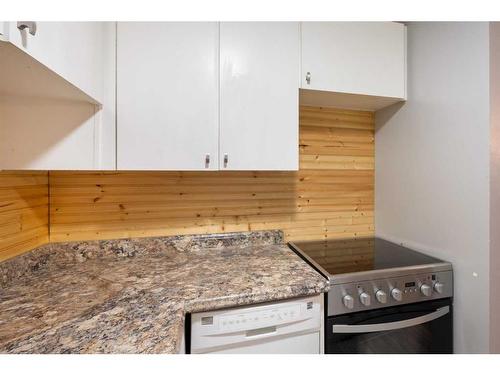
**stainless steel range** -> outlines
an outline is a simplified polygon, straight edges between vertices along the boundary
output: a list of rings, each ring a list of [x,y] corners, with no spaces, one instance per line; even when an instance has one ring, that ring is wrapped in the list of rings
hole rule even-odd
[[[453,353],[453,321],[452,314],[453,276],[451,264],[384,240],[372,237],[343,240],[291,242],[290,247],[313,267],[328,279],[331,286],[326,298],[325,352],[330,353]]]

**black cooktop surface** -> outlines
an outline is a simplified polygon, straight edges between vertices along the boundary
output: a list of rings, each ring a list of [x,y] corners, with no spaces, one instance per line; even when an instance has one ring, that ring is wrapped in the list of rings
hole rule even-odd
[[[338,240],[316,241],[301,241],[289,243],[290,245],[306,255],[331,275],[335,275],[347,273],[377,270],[422,265],[442,262],[441,260],[418,252],[379,238],[371,237],[369,238],[362,238]]]

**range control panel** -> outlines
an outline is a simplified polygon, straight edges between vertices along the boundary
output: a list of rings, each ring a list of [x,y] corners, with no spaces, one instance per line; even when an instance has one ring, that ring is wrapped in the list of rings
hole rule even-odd
[[[441,271],[443,272],[426,273],[390,278],[367,280],[343,284],[332,285],[328,295],[328,315],[337,315],[392,306],[419,302],[436,299],[451,297],[453,294],[453,286],[452,271]]]

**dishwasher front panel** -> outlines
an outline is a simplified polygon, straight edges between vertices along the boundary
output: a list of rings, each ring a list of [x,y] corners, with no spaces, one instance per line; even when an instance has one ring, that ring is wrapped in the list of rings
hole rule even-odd
[[[219,354],[320,354],[319,348],[320,334],[319,332],[311,332],[300,335],[284,336],[280,336],[263,340],[245,343],[242,345],[226,347],[219,350],[215,350],[210,353]]]
[[[321,297],[317,295],[308,297],[245,307],[191,314],[191,353],[303,353],[308,354],[320,352],[320,336],[322,314]]]

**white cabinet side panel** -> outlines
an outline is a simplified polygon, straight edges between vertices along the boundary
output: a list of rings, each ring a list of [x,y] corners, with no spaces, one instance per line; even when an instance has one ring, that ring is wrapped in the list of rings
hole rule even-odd
[[[94,170],[95,132],[95,105],[84,102],[74,102],[61,100],[12,97],[1,97],[0,102],[0,169],[19,169],[42,170],[52,169],[81,170]]]
[[[116,170],[116,23],[106,23],[106,34],[105,47],[103,51],[103,68],[104,72],[103,89],[103,97],[102,106],[98,111],[96,115],[96,139],[95,168],[102,170]]]

